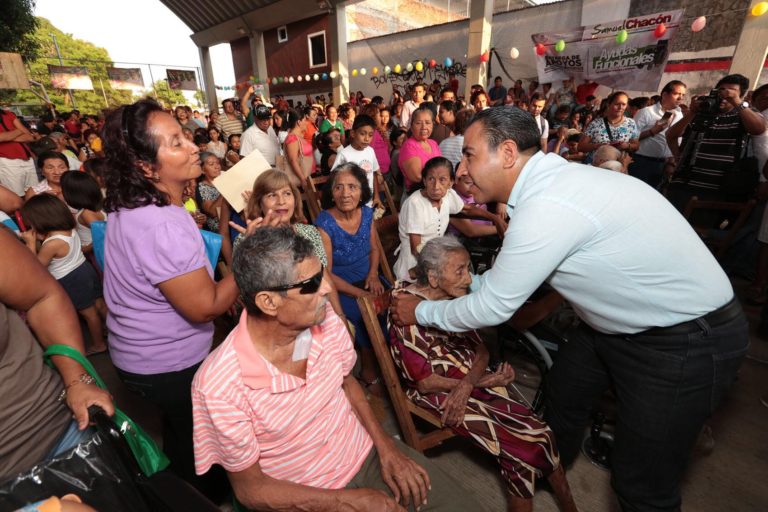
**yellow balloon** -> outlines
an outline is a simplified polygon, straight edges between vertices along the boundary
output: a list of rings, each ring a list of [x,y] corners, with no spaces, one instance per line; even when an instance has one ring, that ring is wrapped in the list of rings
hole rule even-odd
[[[415,69],[420,72],[421,71],[423,70],[424,66],[422,62],[420,61],[418,61],[415,65]]]
[[[351,74],[352,74],[353,77],[356,77],[358,75],[358,71],[357,69],[353,69]]]
[[[401,72],[401,68],[400,64],[396,64],[394,67],[394,71],[395,73],[399,73]]]
[[[752,8],[751,12],[753,16],[757,17],[761,16],[767,12],[768,12],[768,2],[764,1],[757,4]]]
[[[379,72],[379,68],[374,66],[372,69],[372,73],[375,77],[376,74],[377,76]]]

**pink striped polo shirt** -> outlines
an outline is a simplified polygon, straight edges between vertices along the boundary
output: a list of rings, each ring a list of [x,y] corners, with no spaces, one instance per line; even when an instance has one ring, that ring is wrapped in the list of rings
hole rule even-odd
[[[372,440],[354,413],[342,387],[343,378],[352,370],[356,357],[347,329],[328,304],[324,322],[311,329],[313,339],[307,362],[306,380],[281,372],[260,355],[252,343],[247,328],[247,317],[244,311],[238,325],[229,335],[222,345],[210,354],[196,374],[192,386],[195,464],[198,475],[207,472],[214,463],[231,472],[243,471],[258,462],[263,472],[273,478],[315,487],[331,489],[344,488],[359,470],[372,446]]]

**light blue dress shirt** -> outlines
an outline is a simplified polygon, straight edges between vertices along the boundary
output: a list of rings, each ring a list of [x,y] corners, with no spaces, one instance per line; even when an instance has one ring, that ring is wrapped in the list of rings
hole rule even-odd
[[[697,318],[726,304],[734,296],[730,282],[717,262],[687,222],[662,195],[638,179],[619,173],[567,161],[559,156],[538,152],[524,165],[507,202],[510,219],[501,250],[492,268],[473,280],[472,294],[449,301],[424,301],[416,309],[417,323],[455,332],[500,324],[509,319],[541,283],[548,282],[572,305],[581,319],[596,330],[611,334],[631,334],[655,327],[665,327]]]

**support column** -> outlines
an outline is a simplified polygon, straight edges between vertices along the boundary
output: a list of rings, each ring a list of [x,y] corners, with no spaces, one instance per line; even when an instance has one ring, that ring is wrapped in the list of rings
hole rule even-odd
[[[768,13],[758,17],[751,16],[751,9],[762,0],[752,0],[750,4],[746,18],[733,58],[729,74],[742,74],[750,80],[750,89],[755,89],[760,77],[768,51],[768,17]]]
[[[328,33],[330,44],[330,54],[332,62],[332,71],[336,73],[336,77],[332,79],[332,84],[333,104],[338,105],[348,101],[349,97],[349,80],[346,31],[346,23],[345,4],[339,2],[329,14]]]
[[[218,111],[218,101],[216,96],[214,79],[210,55],[209,47],[200,45],[199,50],[202,74],[202,80],[208,105],[210,112]]]
[[[464,96],[469,101],[472,84],[480,84],[485,88],[488,82],[487,71],[487,64],[480,61],[481,54],[490,48],[492,28],[493,0],[471,0],[467,60],[467,71]]]
[[[270,95],[269,84],[264,80],[268,77],[267,62],[264,41],[263,32],[259,31],[257,32],[252,32],[249,38],[250,44],[250,51],[253,74],[261,80],[263,84],[264,91],[263,93],[266,101],[270,101]]]

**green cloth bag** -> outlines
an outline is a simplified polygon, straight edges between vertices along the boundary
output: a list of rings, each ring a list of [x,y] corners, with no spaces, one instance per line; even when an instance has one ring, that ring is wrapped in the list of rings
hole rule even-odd
[[[127,442],[143,474],[148,477],[164,469],[169,465],[170,461],[149,435],[145,432],[121,410],[115,407],[114,420]],[[49,366],[54,367],[50,356],[65,356],[78,361],[95,380],[96,384],[102,389],[107,390],[106,386],[89,360],[77,350],[69,346],[63,345],[51,345],[45,350],[44,357],[45,361]]]

